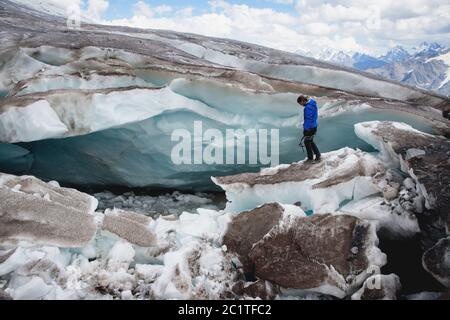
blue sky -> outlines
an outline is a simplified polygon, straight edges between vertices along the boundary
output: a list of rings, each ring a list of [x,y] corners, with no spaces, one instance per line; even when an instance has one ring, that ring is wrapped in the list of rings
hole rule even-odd
[[[133,14],[133,7],[137,0],[109,0],[109,6],[104,14],[104,18],[110,20],[115,19],[130,18]],[[201,14],[201,13],[209,10],[208,0],[192,0],[188,1],[174,0],[143,0],[150,6],[168,5],[175,8],[182,8],[187,6],[193,6],[195,14]],[[268,1],[254,0],[250,1],[230,0],[229,3],[236,4],[245,4],[257,8],[271,8],[278,11],[291,12],[295,11],[294,4],[281,4],[274,1]]]

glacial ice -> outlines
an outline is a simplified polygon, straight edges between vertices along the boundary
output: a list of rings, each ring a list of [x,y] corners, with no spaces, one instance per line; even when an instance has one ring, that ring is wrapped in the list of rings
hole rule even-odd
[[[0,276],[8,282],[0,282],[0,293],[4,290],[15,299],[202,299],[236,298],[231,289],[239,276],[237,260],[221,242],[231,219],[244,208],[251,209],[268,201],[279,202],[287,216],[305,216],[305,212],[317,214],[330,212],[338,220],[344,212],[370,221],[369,262],[376,266],[384,266],[386,258],[377,247],[375,227],[397,236],[408,237],[420,231],[417,222],[409,213],[424,203],[429,209],[433,203],[418,181],[404,180],[403,186],[377,181],[388,165],[407,169],[406,162],[370,132],[370,128],[352,125],[362,121],[395,120],[405,122],[422,131],[433,132],[433,123],[419,116],[442,122],[442,105],[449,102],[442,97],[299,56],[238,42],[162,31],[134,30],[90,25],[89,36],[81,40],[77,33],[59,31],[58,24],[45,19],[26,29],[28,36],[18,40],[9,35],[23,32],[8,21],[20,21],[19,10],[8,2],[2,2],[11,18],[0,23],[7,30],[0,52],[0,171],[18,174],[30,174],[66,185],[105,187],[140,187],[209,190],[215,188],[209,177],[260,171],[259,165],[174,166],[170,160],[170,135],[174,129],[186,129],[192,133],[194,121],[202,120],[205,127],[223,131],[227,128],[280,128],[281,163],[297,162],[304,157],[299,148],[301,116],[294,98],[301,92],[315,97],[321,106],[319,135],[315,138],[325,156],[316,176],[298,179],[308,169],[303,162],[262,169],[255,180],[270,180],[291,175],[290,166],[296,167],[297,180],[263,184],[221,183],[230,201],[223,212],[201,196],[183,196],[176,194],[156,198],[130,195],[117,198],[105,193],[100,196],[104,212],[94,212],[98,201],[86,195],[29,177],[0,176],[0,186],[6,215],[0,216],[3,225],[11,226],[10,216],[20,222],[2,232],[0,251]],[[312,290],[343,297],[360,286],[368,274],[358,276],[350,290],[345,285],[340,289],[335,286],[346,282],[334,266],[326,266],[334,285],[326,283]],[[373,276],[385,280],[387,294],[391,299],[398,288],[396,276]],[[126,210],[137,208],[148,217],[116,209],[116,204]],[[73,40],[83,42],[80,49],[72,49]],[[394,124],[398,129],[413,130],[405,124]],[[410,156],[423,156],[411,149]],[[29,20],[37,17],[29,10]],[[382,154],[367,154],[375,149]],[[286,222],[281,229],[290,227]],[[355,254],[353,246],[348,252]]]
[[[229,214],[207,209],[198,209],[198,214],[184,213],[179,217],[162,216],[154,220],[141,215],[107,210],[105,218],[104,213],[94,213],[97,224],[97,235],[82,248],[63,248],[39,245],[40,241],[47,241],[46,236],[42,237],[30,247],[20,244],[14,249],[8,249],[3,241],[0,250],[0,276],[8,278],[8,285],[2,289],[14,299],[104,299],[121,298],[144,299],[153,298],[164,299],[177,298],[181,299],[204,298],[216,299],[231,293],[231,285],[236,274],[228,257],[221,244],[221,238],[230,220]],[[127,241],[120,236],[129,238],[130,234],[123,233],[125,225],[131,223],[131,220],[149,223],[141,225],[157,236],[157,242],[152,242],[152,247],[144,247]],[[122,219],[123,221],[115,220],[117,235],[101,228],[109,214]],[[79,227],[76,223],[71,226],[76,231]],[[57,198],[51,197],[47,206]]]
[[[134,77],[127,75],[121,75],[107,76],[93,74],[85,76],[86,79],[71,75],[65,75],[61,76],[57,75],[50,75],[46,77],[42,77],[29,81],[17,94],[17,96],[28,94],[30,93],[43,92],[62,89],[71,89],[88,90],[112,88],[133,87],[158,87],[151,83],[140,78]]]
[[[163,112],[145,120],[80,136],[61,139],[50,139],[28,143],[15,144],[18,149],[30,151],[21,157],[10,155],[11,144],[0,144],[0,169],[9,173],[11,167],[16,168],[14,173],[34,175],[49,180],[56,180],[66,184],[83,186],[87,185],[168,188],[179,188],[201,190],[210,190],[214,189],[209,176],[229,175],[237,172],[256,171],[261,166],[244,165],[240,166],[226,165],[215,165],[177,166],[173,164],[170,157],[172,148],[177,144],[169,139],[174,129],[185,129],[193,133],[193,121],[203,121],[204,130],[217,127],[225,135],[225,129],[254,128],[280,129],[280,163],[292,163],[305,157],[298,145],[300,138],[300,130],[298,126],[301,121],[298,108],[292,103],[282,114],[271,113],[270,105],[277,106],[277,111],[285,103],[289,106],[287,98],[281,95],[268,97],[248,93],[248,112],[238,116],[234,100],[228,95],[221,106],[228,106],[226,111],[220,111],[199,102],[200,96],[192,94],[192,100],[178,96],[184,108]],[[426,122],[421,122],[412,116],[403,115],[388,111],[369,110],[356,113],[348,112],[331,117],[321,119],[320,129],[316,140],[323,152],[331,151],[347,146],[373,152],[373,148],[357,137],[354,132],[353,125],[361,120],[394,118],[411,123],[429,133],[431,129]],[[145,106],[140,107],[141,113],[129,112],[127,105],[136,101],[134,106],[140,106],[138,98],[130,99],[126,97],[120,98],[126,105],[118,103],[114,114],[109,112],[113,106],[113,102],[104,105],[96,114],[103,114],[90,127],[100,129],[116,123],[135,120],[155,113],[157,109],[147,110]],[[79,115],[60,111],[71,116],[60,127],[70,127],[71,119]],[[30,132],[25,130],[23,122],[13,122],[19,132]],[[138,90],[143,94],[142,99],[151,97],[147,90]],[[76,132],[92,130],[84,127],[71,129]],[[99,95],[99,99],[105,99],[105,95]],[[82,117],[89,117],[87,112]],[[251,108],[252,104],[259,108]],[[191,105],[191,110],[185,107]],[[32,134],[30,138],[37,136]]]
[[[236,48],[231,45],[225,45],[219,46],[211,41],[203,41],[203,46],[180,40],[169,40],[173,45],[189,54],[214,63],[271,77],[332,88],[353,93],[374,96],[382,96],[386,98],[401,100],[413,100],[421,97],[421,93],[417,92],[413,92],[410,88],[400,86],[396,83],[368,77],[346,69],[335,69],[329,68],[329,65],[323,66],[308,65],[300,63],[296,64],[283,63],[277,64],[272,63],[263,59],[259,60],[251,56],[246,56],[246,53],[235,54],[225,53]],[[168,41],[158,35],[158,39]]]
[[[442,100],[417,90],[387,82],[298,56],[258,47],[242,47],[237,43],[205,38],[185,38],[178,34],[173,35],[162,32],[115,32],[119,36],[132,35],[134,39],[148,40],[148,47],[144,51],[104,46],[89,43],[78,49],[54,43],[41,43],[36,46],[22,46],[17,50],[5,51],[0,58],[4,63],[0,70],[0,89],[11,93],[11,100],[5,101],[0,111],[0,152],[0,170],[16,174],[28,174],[74,186],[106,186],[172,188],[203,190],[215,189],[208,177],[247,171],[258,171],[262,165],[229,166],[225,165],[185,167],[173,165],[169,155],[175,143],[169,139],[173,129],[186,129],[192,133],[192,122],[202,120],[205,128],[216,128],[224,134],[226,129],[280,129],[280,163],[292,163],[305,157],[298,146],[300,138],[301,111],[296,103],[297,92],[305,90],[313,94],[321,106],[319,132],[316,139],[323,153],[347,146],[373,152],[373,148],[355,135],[353,125],[361,121],[378,120],[396,120],[406,122],[423,131],[432,132],[432,124],[423,118],[393,110],[412,107],[417,114],[424,113],[404,101],[409,99],[433,106]],[[19,157],[11,144],[29,151]],[[393,97],[402,98],[398,103],[384,99]],[[310,86],[306,83],[317,83],[331,88]],[[34,121],[23,121],[32,116]],[[377,105],[387,109],[372,108]],[[364,97],[374,95],[379,98]]]
[[[417,219],[414,214],[405,210],[401,210],[395,213],[391,206],[384,198],[375,196],[374,197],[366,198],[356,201],[352,201],[341,207],[337,213],[350,214],[366,220],[372,221],[376,225],[378,230],[382,231],[390,237],[395,238],[410,237],[420,232],[420,230]]]
[[[46,100],[40,100],[22,108],[20,107],[12,107],[6,112],[0,114],[0,133],[4,142],[27,142],[36,140],[40,140],[62,136],[69,131],[69,130],[65,124],[61,122],[56,112],[54,111]]]
[[[269,171],[265,170],[251,177],[256,182],[248,183],[248,177],[239,175],[229,180],[223,180],[219,176],[212,180],[225,191],[228,201],[226,210],[233,212],[239,212],[254,208],[268,202],[278,202],[288,204],[300,203],[305,211],[311,210],[315,213],[328,213],[337,211],[345,200],[358,200],[380,192],[372,180],[372,176],[384,167],[374,156],[348,148],[344,148],[334,152],[324,153],[322,163],[314,167],[310,167],[302,162],[297,163],[298,168],[292,168],[293,171],[304,171],[306,176],[297,178],[289,177],[289,167],[282,165],[280,170],[286,171],[286,178],[279,181],[270,181],[275,172],[273,168]]]
[[[18,177],[4,174],[0,174],[0,195],[2,200],[0,204],[0,240],[3,245],[53,245],[63,247],[83,247],[95,236],[95,225],[93,219],[93,213],[97,206],[97,199],[72,189],[61,188],[45,183],[38,179],[26,176]],[[77,229],[72,227],[77,224]]]

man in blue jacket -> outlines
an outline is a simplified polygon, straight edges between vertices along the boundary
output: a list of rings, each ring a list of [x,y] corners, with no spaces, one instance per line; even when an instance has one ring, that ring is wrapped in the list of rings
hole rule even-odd
[[[321,158],[321,154],[317,146],[314,142],[314,137],[317,131],[318,123],[318,110],[316,101],[306,96],[301,95],[296,101],[302,106],[304,106],[304,116],[303,131],[305,146],[307,151],[308,157],[308,162],[319,162]],[[315,154],[315,160],[313,159]]]

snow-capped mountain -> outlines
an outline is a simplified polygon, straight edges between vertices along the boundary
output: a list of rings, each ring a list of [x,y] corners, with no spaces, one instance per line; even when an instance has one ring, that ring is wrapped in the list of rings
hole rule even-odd
[[[387,51],[385,55],[374,56],[364,53],[355,53],[324,49],[323,51],[313,54],[309,52],[303,52],[304,55],[310,56],[316,59],[325,61],[344,66],[350,67],[379,75],[387,79],[398,81],[405,84],[428,90],[432,90],[440,94],[446,95],[450,95],[449,70],[450,63],[448,56],[450,49],[437,43],[430,43],[424,42],[417,46],[408,50],[401,46],[396,46]]]
[[[359,70],[363,70],[364,71],[368,69],[374,68],[378,68],[383,66],[387,63],[385,61],[379,58],[374,57],[370,55],[362,53],[356,53],[352,56],[354,61],[354,62],[352,66],[353,67]]]
[[[422,42],[419,47],[414,47],[412,48],[413,54],[413,56],[418,57],[428,57],[426,58],[437,56],[442,54],[448,51],[449,48],[446,47],[439,44],[435,42],[432,43]]]
[[[300,50],[296,51],[297,54],[313,58],[319,60],[326,61],[334,64],[352,67],[354,63],[354,60],[351,53],[347,53],[341,50],[336,50],[328,48],[323,49],[323,50],[316,52]]]
[[[381,67],[368,69],[367,71],[374,73],[389,79],[399,81],[405,84],[433,91],[443,95],[450,95],[449,70],[450,62],[448,58],[450,50],[436,43],[428,44],[424,43],[409,56],[405,55],[401,58],[397,56],[398,60],[394,60]]]
[[[401,46],[396,46],[388,51],[384,56],[380,57],[380,59],[386,62],[399,62],[407,60],[410,56],[410,55],[407,50],[406,50]]]

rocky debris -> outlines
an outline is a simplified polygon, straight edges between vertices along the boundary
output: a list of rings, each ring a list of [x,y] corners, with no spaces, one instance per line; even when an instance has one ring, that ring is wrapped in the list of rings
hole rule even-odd
[[[106,209],[103,221],[102,229],[110,232],[138,246],[145,247],[149,247],[156,246],[156,237],[150,229],[149,226],[153,219],[144,215],[115,209],[115,210]]]
[[[97,205],[97,201],[93,198],[74,189],[60,188],[49,183],[45,183],[34,177],[18,177],[10,175],[0,174],[0,219],[0,245],[15,245],[22,241],[30,242],[36,245],[53,245],[61,247],[84,247],[95,236],[96,230],[93,213]]]
[[[423,265],[426,270],[442,284],[448,288],[450,287],[450,236],[439,241],[431,248],[424,253],[422,260]]]
[[[173,192],[160,195],[139,194],[129,191],[123,194],[117,195],[107,191],[93,194],[93,196],[99,201],[98,211],[102,211],[114,208],[146,215],[156,219],[161,215],[164,216],[172,215],[179,216],[184,212],[194,212],[198,207],[217,210],[224,207],[226,200],[219,198],[214,194],[201,193],[191,194],[184,194],[178,191]]]
[[[450,149],[450,140],[437,136],[422,133],[403,123],[385,122],[376,121],[360,123],[355,126],[355,131],[358,136],[380,150],[385,160],[396,164],[416,182],[416,192],[420,198],[416,198],[414,202],[415,207],[420,209],[417,215],[422,233],[424,251],[430,248],[442,238],[447,237],[448,231],[450,207],[450,164],[448,160],[448,153]],[[424,150],[425,154],[408,159],[407,152],[412,149]],[[423,210],[419,208],[423,201]],[[409,180],[405,183],[411,185]]]
[[[308,217],[287,214],[279,204],[268,204],[254,210],[242,213],[234,218],[229,227],[223,242],[227,245],[228,251],[237,254],[244,266],[244,270],[253,272],[257,278],[269,281],[284,288],[307,290],[336,296],[342,298],[355,291],[369,275],[368,268],[376,266],[380,267],[386,263],[386,258],[377,247],[377,239],[374,228],[370,224],[352,216],[344,215],[335,216],[327,214]]]
[[[411,178],[404,178],[390,169],[384,174],[377,174],[374,178],[376,184],[383,196],[384,201],[381,203],[374,198],[366,200],[367,206],[361,207],[356,204],[351,204],[349,209],[347,205],[341,210],[350,214],[357,214],[358,217],[377,221],[382,229],[388,233],[389,238],[394,238],[407,236],[412,236],[420,231],[416,215],[423,212],[424,202],[424,198]],[[384,213],[389,212],[396,216],[389,219]],[[361,212],[361,210],[366,210],[366,212]],[[361,202],[365,202],[364,198]]]
[[[404,179],[395,174],[390,168],[385,172],[379,172],[374,176],[374,180],[377,185],[383,196],[387,201],[391,201],[397,198],[399,193],[401,184]]]
[[[448,236],[450,221],[450,163],[447,158],[450,153],[450,140],[443,137],[422,133],[403,123],[373,121],[358,124],[354,127],[356,134],[379,150],[385,161],[395,164],[411,177],[404,180],[397,202],[402,210],[411,211],[417,216],[421,232],[421,246],[424,253],[423,258],[423,265],[431,274],[443,284],[448,286],[448,263],[444,262],[448,260]]]
[[[386,275],[378,274],[370,277],[365,281],[362,288],[352,295],[351,300],[396,300],[398,293],[401,289],[401,285],[400,280],[398,276],[394,274]]]
[[[337,214],[348,214],[369,221],[375,225],[377,229],[377,233],[380,238],[387,239],[394,239],[398,240],[403,239],[408,239],[413,237],[420,233],[420,229],[415,214],[402,208],[397,198],[390,202],[380,196],[375,196],[357,201],[350,202],[341,207]]]

